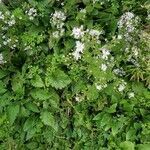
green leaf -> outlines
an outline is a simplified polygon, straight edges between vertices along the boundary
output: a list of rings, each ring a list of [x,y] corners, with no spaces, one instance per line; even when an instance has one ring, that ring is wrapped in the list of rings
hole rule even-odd
[[[12,90],[16,93],[20,95],[23,95],[24,93],[24,88],[23,83],[24,85],[24,80],[21,74],[18,72],[17,74],[13,76],[11,83],[12,87]]]
[[[49,91],[45,89],[41,89],[37,88],[35,89],[33,89],[30,94],[31,94],[32,98],[34,98],[36,101],[36,99],[39,100],[46,100],[50,98],[51,96]]]
[[[41,116],[40,117],[42,121],[45,125],[51,126],[56,132],[57,130],[57,126],[55,122],[54,116],[49,112],[47,111],[43,111],[42,113],[41,111]]]
[[[66,75],[63,71],[56,69],[58,70],[56,70],[53,72],[48,72],[46,76],[45,83],[46,81],[46,86],[50,86],[51,84],[51,86],[56,88],[57,89],[61,89],[65,87],[69,84],[70,84],[71,81],[68,75]]]
[[[6,71],[2,70],[0,70],[0,79],[1,79],[7,75]]]
[[[28,118],[25,122],[23,126],[23,130],[26,131],[27,131],[31,128],[33,128],[33,127],[35,123],[35,122],[34,118],[30,117],[31,118]]]
[[[117,112],[116,111],[117,103],[114,104],[109,108],[106,109],[106,112],[111,113]]]
[[[150,150],[150,144],[140,144],[136,147],[138,147],[138,150]]]
[[[133,143],[129,141],[124,141],[126,142],[122,142],[120,145],[120,148],[123,150],[134,150],[134,144]]]
[[[38,75],[37,75],[31,80],[31,84],[35,87],[44,87],[44,84],[40,76]]]
[[[33,111],[33,112],[37,112],[38,114],[39,110],[36,104],[32,103],[28,103],[25,105],[27,109]]]
[[[5,85],[0,79],[0,94],[2,94],[6,92],[8,90],[5,89]]]
[[[7,109],[7,113],[10,124],[13,124],[15,120],[16,119],[19,112],[19,105],[13,104],[14,105],[9,105]]]

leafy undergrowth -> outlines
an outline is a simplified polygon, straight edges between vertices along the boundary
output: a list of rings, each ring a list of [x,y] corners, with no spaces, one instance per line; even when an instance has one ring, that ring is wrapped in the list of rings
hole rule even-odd
[[[150,3],[146,0],[41,0],[16,0],[4,1],[0,2],[0,106],[0,149],[4,150],[150,150],[150,44]]]

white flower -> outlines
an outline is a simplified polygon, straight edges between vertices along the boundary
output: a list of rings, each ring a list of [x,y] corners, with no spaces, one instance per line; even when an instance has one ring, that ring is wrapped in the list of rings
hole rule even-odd
[[[101,90],[102,89],[102,85],[96,83],[95,85],[97,90]]]
[[[81,27],[74,27],[72,31],[72,34],[70,35],[73,35],[75,39],[79,39],[83,37],[84,36],[83,25],[79,26]]]
[[[128,93],[128,95],[129,99],[134,97],[135,96],[134,92],[132,92]]]
[[[8,20],[8,25],[11,26],[15,24],[16,22],[14,19],[9,21]]]
[[[117,39],[118,37],[118,39],[122,39],[122,35],[118,35]]]
[[[84,43],[79,42],[81,41],[76,41],[75,51],[73,53],[74,58],[77,60],[81,58],[81,53],[83,53],[83,50],[85,46],[84,47]]]
[[[93,37],[97,37],[95,38],[98,39],[100,35],[101,33],[102,35],[102,32],[94,29],[90,29],[92,30],[89,30],[89,34]]]
[[[66,17],[64,13],[60,11],[55,11],[55,12],[52,17],[54,21],[55,20],[60,20],[65,21]]]
[[[0,10],[0,19],[3,20],[4,20],[4,16]]]
[[[101,67],[102,71],[106,71],[107,67],[107,65],[106,64],[102,64]]]
[[[118,91],[121,92],[125,89],[127,83],[123,81],[122,82],[118,87]]]
[[[3,41],[3,44],[6,45],[7,45],[7,41]]]
[[[26,12],[26,13],[29,17],[30,20],[33,20],[35,16],[36,18],[37,14],[37,10],[35,8],[31,8],[27,11]]]
[[[86,13],[86,9],[81,9],[80,12],[82,13]]]
[[[102,50],[102,59],[108,60],[108,56],[110,55],[110,51],[104,48]]]
[[[117,75],[122,76],[124,76],[126,74],[122,67],[121,68],[117,68],[112,71]]]
[[[0,64],[3,64],[4,62],[3,56],[1,52],[0,57]]]
[[[59,38],[59,31],[56,31],[52,33],[53,37],[55,38]]]

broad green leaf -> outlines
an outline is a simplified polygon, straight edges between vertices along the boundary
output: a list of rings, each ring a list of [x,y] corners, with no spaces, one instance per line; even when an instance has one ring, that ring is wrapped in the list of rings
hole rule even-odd
[[[35,123],[36,123],[34,118],[30,117],[31,118],[28,118],[25,122],[23,126],[23,130],[26,131],[28,131],[31,127],[32,129]]]
[[[135,150],[134,146],[135,147],[134,145],[135,144],[129,141],[124,141],[126,142],[122,142],[120,145],[120,148],[123,150]]]
[[[51,97],[51,93],[46,89],[35,88],[37,89],[33,89],[30,94],[31,94],[32,98],[34,98],[36,101],[36,99],[39,100],[46,100],[50,98]]]
[[[111,113],[117,112],[116,111],[117,103],[114,104],[109,108],[106,109],[106,112]]]
[[[150,144],[140,144],[136,147],[138,147],[138,150],[150,150]]]
[[[61,89],[65,87],[69,84],[70,84],[71,81],[68,75],[66,75],[63,71],[56,69],[58,70],[56,70],[53,72],[48,72],[46,76],[45,83],[46,81],[46,86],[50,86],[51,84],[51,86],[56,88],[57,89]]]
[[[9,105],[7,109],[7,114],[10,124],[13,124],[15,120],[16,119],[19,112],[19,105],[15,104],[11,104],[13,105]]]
[[[44,84],[40,76],[38,75],[36,75],[31,81],[32,85],[35,87],[44,87]]]
[[[24,93],[24,88],[23,83],[24,85],[24,80],[21,74],[18,72],[17,74],[13,76],[11,84],[12,86],[12,90],[16,93],[20,95],[23,95]]]
[[[28,103],[25,105],[27,109],[32,111],[35,112],[39,112],[39,110],[36,104],[29,102],[31,103]]]
[[[51,126],[55,131],[57,131],[57,127],[54,116],[49,112],[47,111],[43,111],[42,113],[41,111],[41,116],[40,117],[42,121],[45,125]]]

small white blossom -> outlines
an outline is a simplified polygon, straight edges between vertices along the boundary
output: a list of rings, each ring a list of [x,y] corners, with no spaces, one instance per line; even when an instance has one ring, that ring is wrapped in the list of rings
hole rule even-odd
[[[7,41],[3,41],[3,43],[5,46],[9,43]]]
[[[3,64],[4,62],[3,56],[1,52],[0,54],[0,64]]]
[[[79,26],[81,27],[74,27],[72,31],[72,34],[70,35],[73,35],[75,39],[79,39],[83,37],[84,36],[83,25]]]
[[[86,9],[81,9],[80,12],[82,13],[86,13]]]
[[[55,21],[60,20],[65,21],[66,17],[64,13],[61,11],[54,11],[56,12],[52,15],[53,21]]]
[[[37,14],[37,10],[35,8],[31,8],[27,11],[26,12],[26,13],[29,17],[30,20],[33,20],[35,16],[36,18]]]
[[[122,39],[122,35],[118,35],[117,39],[118,37],[118,39]]]
[[[14,19],[12,20],[11,20],[7,22],[9,26],[13,26],[16,22]]]
[[[98,40],[100,35],[104,32],[94,29],[89,29],[91,30],[87,29],[87,31],[91,36],[96,38]]]
[[[4,16],[0,10],[0,20],[4,20]]]
[[[124,68],[117,68],[112,71],[117,75],[122,76],[124,76],[126,74],[124,70],[122,69]]]
[[[106,71],[107,67],[107,65],[106,64],[102,64],[101,67],[102,71]]]
[[[122,82],[118,87],[118,91],[121,92],[125,89],[127,83],[123,81]]]
[[[108,60],[108,56],[110,55],[110,51],[104,48],[102,48],[102,59]]]
[[[59,38],[59,31],[56,31],[52,33],[53,37],[55,38]]]
[[[132,92],[128,93],[128,95],[129,99],[134,97],[135,96],[134,92]]]
[[[85,44],[79,41],[76,41],[75,51],[73,53],[74,58],[77,60],[81,58],[81,52],[82,54],[85,46],[83,45]]]
[[[97,90],[101,90],[102,89],[102,85],[96,83],[95,85]]]

